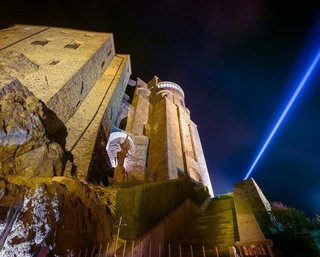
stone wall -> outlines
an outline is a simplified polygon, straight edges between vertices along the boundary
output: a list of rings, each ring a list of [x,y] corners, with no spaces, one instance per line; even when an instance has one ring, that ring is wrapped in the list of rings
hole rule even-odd
[[[181,140],[183,140],[181,137],[181,128],[179,125],[179,119],[177,106],[170,100],[166,97],[166,118],[167,122],[166,133],[166,137],[168,148],[167,147],[168,154],[167,152],[168,158],[168,171],[167,169],[169,179],[174,179],[178,177],[178,169],[186,170],[186,166],[184,162],[185,162],[183,154],[182,144]]]
[[[274,257],[272,249],[273,243],[271,240],[266,239],[257,221],[257,217],[255,216],[256,208],[261,208],[263,204],[256,198],[257,194],[257,190],[253,184],[252,181],[248,180],[236,184],[233,191],[236,214],[240,241],[235,243],[242,256],[250,256],[255,254],[256,252],[258,257],[263,255],[258,255],[258,252],[264,252],[263,256]],[[255,196],[256,201],[252,201],[251,194],[248,192],[251,191]],[[252,192],[256,190],[256,193]]]
[[[89,172],[91,174],[95,172],[95,165],[91,159],[95,152],[96,152],[101,140],[97,136],[101,124],[105,139],[107,139],[111,133],[112,127],[117,117],[128,80],[131,72],[130,65],[130,60],[128,56],[116,56],[93,88],[74,116],[66,124],[68,131],[73,132],[68,137],[66,147],[74,157],[74,163],[77,167],[79,177],[85,178]]]
[[[194,154],[192,138],[191,137],[189,127],[190,118],[188,114],[183,110],[185,109],[180,107],[182,106],[178,106],[179,116],[180,135],[181,137],[184,161],[185,161],[185,169],[191,178],[192,178],[196,181],[201,182],[199,174],[199,168],[195,159],[195,154]]]
[[[40,99],[65,123],[75,112],[81,103],[114,56],[114,50],[112,34],[82,31],[67,29],[48,27],[17,25],[4,31],[4,35],[8,34],[6,41],[0,51],[0,59],[5,60],[7,56],[11,56],[4,66],[5,66],[6,75],[17,78],[31,91]]]
[[[271,211],[271,206],[269,202],[258,185],[253,178],[251,178],[246,180],[239,182],[235,184],[235,188],[240,188],[248,198],[248,201],[253,211],[257,210],[258,211]]]
[[[80,178],[85,178],[90,170],[90,174],[97,170],[95,160],[91,161],[93,156],[99,149],[100,141],[108,138],[118,114],[131,71],[130,58],[126,55],[115,55],[112,34],[74,30],[70,29],[36,26],[17,25],[2,32],[6,39],[0,42],[0,81],[9,81],[15,78],[21,81],[44,105],[47,118],[45,126],[54,140],[58,142],[68,152],[68,156],[73,165],[68,165],[66,173],[70,174],[76,165],[77,171]],[[7,87],[2,90],[4,94]]]
[[[130,131],[130,130],[126,128],[130,127],[130,121],[132,120],[131,116],[132,118],[134,115],[134,107],[130,104],[124,99],[123,99],[121,104],[120,111],[117,118],[115,123],[114,126],[121,129],[122,130]]]
[[[168,178],[167,172],[168,168],[167,164],[168,160],[167,152],[166,129],[166,98],[162,98],[161,100],[154,104],[153,104],[151,109],[149,113],[148,125],[150,126],[150,130],[147,135],[150,139],[148,159],[147,164],[149,169],[150,169],[157,174],[157,180],[164,180]]]
[[[202,146],[198,130],[196,124],[190,120],[189,126],[193,144],[193,146],[197,162],[199,166],[199,173],[201,177],[201,181],[204,185],[208,187],[209,193],[213,198],[214,194],[209,174],[208,169],[206,163],[205,157]],[[205,138],[205,135],[203,135],[203,138]]]
[[[91,57],[87,62],[82,65],[79,69],[53,97],[47,102],[47,106],[51,109],[65,122],[72,117],[86,97],[96,82],[100,77],[111,61],[114,55],[110,53],[109,57],[104,54],[112,51],[112,40],[110,37],[107,42],[100,47]],[[77,51],[78,49],[75,50],[71,49],[68,51]],[[79,59],[83,53],[79,53]],[[66,65],[74,65],[69,63]],[[60,63],[55,65],[61,65]],[[50,75],[48,73],[47,77]]]
[[[146,136],[138,136],[130,134],[130,136],[132,139],[134,144],[134,148],[131,155],[126,158],[125,163],[125,167],[127,174],[128,172],[129,179],[138,180],[145,180],[145,172],[147,159],[149,140]]]
[[[185,106],[182,89],[177,85],[170,82],[164,83],[157,85],[162,82],[156,76],[146,84],[139,77],[135,83],[136,89],[132,104],[134,112],[128,112],[127,121],[125,130],[133,134],[140,135],[146,135],[150,140],[148,155],[147,167],[152,173],[157,174],[157,180],[175,179],[179,177],[178,172],[183,173],[189,173],[189,175],[195,182],[202,183],[207,186],[211,195],[213,196],[212,188],[199,136],[196,125],[190,120],[190,112]]]
[[[132,125],[129,129],[128,131],[134,134],[138,135],[142,135],[144,134],[145,124],[147,124],[148,120],[149,104],[149,97],[150,91],[147,89],[141,88],[137,88],[135,94],[132,105],[135,109]]]

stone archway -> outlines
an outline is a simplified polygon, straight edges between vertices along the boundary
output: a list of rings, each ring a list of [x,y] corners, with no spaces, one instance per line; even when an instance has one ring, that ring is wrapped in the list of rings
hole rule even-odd
[[[127,137],[128,137],[128,141],[130,146],[129,155],[132,155],[134,151],[134,143],[130,136],[123,132],[114,132],[112,133],[111,133],[107,144],[106,146],[106,150],[108,154],[112,167],[116,167],[117,165],[117,153],[120,149],[120,143],[124,142]],[[126,159],[124,165],[126,168]]]

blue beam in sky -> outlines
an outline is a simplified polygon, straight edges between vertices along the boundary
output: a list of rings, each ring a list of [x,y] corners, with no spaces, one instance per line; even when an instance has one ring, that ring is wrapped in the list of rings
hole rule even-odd
[[[268,146],[273,137],[277,131],[294,102],[298,96],[300,92],[306,83],[311,74],[316,66],[320,58],[320,53],[319,51],[309,68],[305,75],[292,96],[274,127],[273,128],[270,134],[264,144],[259,153],[255,159],[249,170],[244,178],[244,180],[248,179],[249,177],[252,173],[254,169],[261,157],[264,152]]]

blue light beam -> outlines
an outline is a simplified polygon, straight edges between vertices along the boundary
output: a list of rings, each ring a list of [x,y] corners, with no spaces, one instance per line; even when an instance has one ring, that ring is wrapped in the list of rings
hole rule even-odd
[[[316,56],[308,70],[297,88],[291,98],[274,127],[271,132],[260,151],[250,168],[246,175],[244,179],[245,181],[250,176],[258,162],[264,152],[275,134],[291,107],[294,102],[310,76],[318,62],[320,58],[320,52],[318,52],[317,56]]]

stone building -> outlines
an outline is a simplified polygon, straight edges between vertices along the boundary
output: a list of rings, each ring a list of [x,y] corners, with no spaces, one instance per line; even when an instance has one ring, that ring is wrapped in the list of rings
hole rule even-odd
[[[68,161],[64,172],[65,176],[75,170],[79,178],[87,178],[89,173],[95,173],[96,153],[99,146],[97,142],[101,140],[106,140],[110,133],[121,103],[131,73],[130,56],[116,54],[112,34],[42,26],[16,25],[0,31],[0,101],[12,95],[15,100],[19,96],[24,107],[28,97],[33,96],[41,102],[44,114],[41,120],[50,139],[60,144],[67,156]],[[31,152],[14,160],[2,156],[15,138],[27,137],[24,143],[31,143],[34,126],[23,128],[28,125],[22,125],[17,129],[18,122],[14,121],[15,126],[0,127],[0,167],[13,167],[15,173],[19,175],[26,175],[18,171],[16,164],[20,165],[22,170],[30,170],[33,165],[29,158],[39,159],[38,150],[25,147]],[[43,164],[39,163],[35,170]]]
[[[243,252],[258,249],[269,251],[273,242],[265,239],[250,208],[250,194],[255,205],[270,210],[270,205],[254,181],[247,181],[236,185],[233,198],[215,201],[205,195],[206,199],[192,200],[196,192],[194,184],[206,185],[212,197],[213,192],[197,127],[191,119],[182,88],[175,83],[154,78],[147,83],[138,78],[130,80],[131,71],[130,56],[116,54],[112,34],[41,26],[17,25],[0,31],[0,213],[0,256],[35,256],[36,249],[44,249],[51,256],[71,256],[70,249],[80,253],[93,248],[91,256],[98,249],[107,251],[112,238],[112,223],[122,216],[129,232],[127,239],[138,239],[133,256],[146,256],[154,245],[169,243],[175,238],[177,244],[194,245],[195,239],[200,239],[201,255],[205,244],[209,252],[219,256],[218,250],[226,256],[234,244]],[[126,179],[156,181],[170,180],[188,176],[193,183],[186,179],[156,183],[131,183],[106,187],[100,185],[108,185],[107,174],[116,181],[115,172],[119,166]],[[193,220],[186,237],[184,232],[178,237],[182,226],[189,225],[190,216]],[[196,237],[193,229],[197,230]]]
[[[130,80],[130,85],[135,87],[135,91],[131,101],[128,96],[124,100],[113,132],[107,145],[107,149],[112,165],[116,166],[117,142],[121,141],[128,135],[129,143],[131,147],[129,155],[126,159],[125,166],[128,175],[136,179],[143,179],[160,180],[175,179],[184,175],[190,176],[193,181],[207,186],[211,195],[213,196],[213,192],[197,127],[190,117],[190,111],[186,108],[183,89],[175,83],[167,81],[161,81],[159,78],[155,77],[147,83],[138,78],[137,81]]]
[[[45,114],[42,119],[50,140],[59,144],[66,156],[60,160],[62,169],[58,174],[71,175],[76,173],[77,177],[98,184],[102,182],[106,184],[106,170],[111,171],[108,175],[112,177],[112,168],[117,166],[117,155],[120,143],[128,136],[129,149],[125,164],[126,173],[130,179],[155,181],[173,179],[187,175],[195,182],[207,186],[211,195],[214,196],[197,128],[190,118],[190,111],[186,108],[183,89],[175,83],[162,81],[155,77],[147,84],[140,79],[130,81],[131,68],[129,56],[116,54],[112,34],[42,26],[16,25],[1,31],[0,52],[0,99],[16,93],[23,92],[22,99],[32,95],[42,103]],[[38,149],[33,150],[14,162],[19,164],[22,170],[29,170],[30,158],[37,159]],[[2,129],[0,144],[4,147],[10,143],[11,133],[17,139],[17,130],[7,131],[7,127]],[[127,86],[136,88],[132,99],[124,93]],[[10,165],[7,158],[0,158],[2,168]],[[14,172],[21,175],[17,169],[14,163]],[[36,173],[29,172],[31,176]]]

